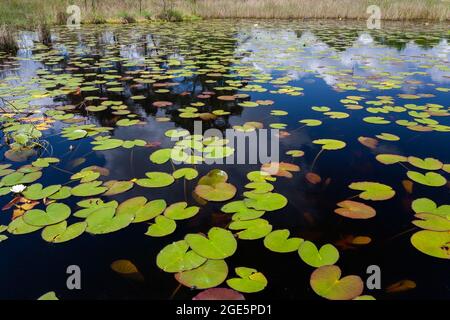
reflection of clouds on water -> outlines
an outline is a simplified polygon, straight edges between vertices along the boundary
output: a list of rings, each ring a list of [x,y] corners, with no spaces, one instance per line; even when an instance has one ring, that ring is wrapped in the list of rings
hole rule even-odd
[[[412,41],[408,42],[405,47],[399,53],[398,49],[376,44],[371,35],[367,32],[363,33],[347,48],[343,51],[338,51],[318,38],[310,31],[303,32],[300,37],[293,30],[278,30],[257,28],[250,31],[243,31],[238,36],[239,43],[237,51],[248,53],[243,62],[252,64],[255,69],[267,74],[279,73],[281,68],[287,68],[283,74],[294,79],[299,79],[308,75],[309,71],[320,76],[329,86],[333,86],[342,81],[342,76],[335,74],[342,70],[352,70],[352,76],[368,77],[379,76],[381,72],[388,72],[392,75],[398,75],[405,72],[422,71],[427,72],[433,81],[439,83],[449,83],[448,71],[439,68],[449,63],[450,46],[447,40],[443,39],[432,48],[424,49]],[[423,65],[433,66],[430,68],[422,68]]]

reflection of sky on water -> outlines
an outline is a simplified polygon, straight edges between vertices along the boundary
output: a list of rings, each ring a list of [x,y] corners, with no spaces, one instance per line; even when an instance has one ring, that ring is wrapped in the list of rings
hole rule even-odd
[[[333,86],[340,82],[339,77],[329,72],[345,69],[353,70],[353,75],[364,77],[375,76],[381,72],[388,72],[392,75],[398,75],[403,72],[420,71],[426,71],[430,75],[432,82],[443,83],[449,83],[448,71],[439,69],[438,65],[442,66],[449,63],[450,46],[446,39],[442,39],[439,44],[429,49],[423,49],[412,41],[406,44],[405,48],[400,52],[396,49],[376,44],[369,33],[361,33],[351,46],[341,52],[334,49],[315,36],[313,32],[307,31],[303,32],[299,38],[295,31],[258,28],[241,32],[238,37],[239,43],[237,51],[248,53],[243,62],[252,64],[255,68],[263,73],[270,74],[276,73],[296,79],[307,77],[310,73],[305,71],[311,71],[323,77],[328,85]],[[429,69],[421,69],[420,66],[429,64],[435,65]],[[281,72],[276,68],[289,68]]]

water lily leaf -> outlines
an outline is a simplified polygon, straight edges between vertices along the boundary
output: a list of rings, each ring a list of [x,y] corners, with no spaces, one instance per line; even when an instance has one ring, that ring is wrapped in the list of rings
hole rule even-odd
[[[23,217],[25,223],[34,226],[41,227],[50,225],[58,223],[65,220],[70,216],[71,212],[70,207],[64,204],[60,203],[52,203],[47,207],[45,211],[38,209],[33,209],[26,212]]]
[[[132,181],[123,181],[111,180],[104,183],[103,186],[107,187],[109,189],[103,194],[106,196],[110,196],[115,195],[126,192],[127,191],[133,188],[134,184]]]
[[[91,144],[97,145],[91,149],[93,150],[100,151],[114,149],[122,146],[124,142],[123,140],[115,139],[105,139],[107,140],[93,141]]]
[[[450,252],[449,248],[450,238],[450,232],[441,232],[425,230],[417,232],[411,237],[411,242],[414,247],[418,250],[425,254],[435,257],[445,259],[450,259]]]
[[[303,157],[304,155],[304,151],[300,150],[290,150],[286,152],[286,154],[291,156],[294,157]]]
[[[16,172],[9,174],[5,176],[1,179],[0,184],[8,187],[16,185],[23,184],[31,183],[37,180],[42,176],[42,172],[38,171],[37,172],[33,172],[26,174],[22,172]]]
[[[150,161],[157,164],[163,164],[170,160],[171,159],[172,149],[168,148],[164,149],[160,149],[154,152],[150,155]]]
[[[271,193],[260,194],[256,194],[252,193],[248,194],[248,198],[244,200],[246,206],[258,210],[273,211],[281,209],[287,205],[288,201],[283,195],[276,193],[269,192]]]
[[[198,234],[189,234],[185,236],[185,240],[191,248],[193,250],[198,254],[206,258],[211,259],[224,259],[234,254],[237,248],[237,242],[233,235],[230,231],[216,227],[212,227],[208,233],[208,237]]]
[[[174,181],[174,180],[173,176],[167,173],[163,172],[147,172],[146,175],[149,178],[138,179],[136,182],[139,186],[149,188],[156,188],[165,187],[171,185]]]
[[[197,185],[195,189],[195,193],[202,198],[208,201],[213,201],[217,202],[226,201],[233,198],[235,195],[237,190],[236,187],[231,184],[222,182],[211,185]]]
[[[366,117],[362,120],[368,123],[375,124],[388,124],[391,122],[382,117]]]
[[[48,292],[39,297],[37,300],[59,300],[56,295],[54,291],[50,291],[52,292]]]
[[[112,201],[105,203],[100,199],[98,198],[92,198],[94,199],[89,199],[81,201],[77,203],[80,207],[84,208],[74,213],[74,216],[80,218],[85,218],[87,217],[94,212],[98,211],[99,210],[103,210],[103,212],[108,211],[112,212],[113,215],[118,205],[117,201]]]
[[[147,221],[158,216],[163,213],[166,208],[166,203],[164,199],[159,199],[147,202],[147,198],[140,196],[142,197],[134,197],[127,200],[121,203],[117,208],[117,214],[119,215],[123,214],[128,215],[134,215],[135,217],[132,223]]]
[[[234,290],[227,288],[211,288],[206,290],[205,290],[197,294],[192,300],[198,300],[202,301],[209,300],[224,300],[228,301],[239,300],[245,300],[245,297],[240,293]]]
[[[54,163],[58,163],[60,160],[56,158],[40,158],[38,159],[31,164],[36,167],[43,168],[47,167],[51,164]]]
[[[262,273],[257,271],[256,269],[244,267],[239,267],[235,268],[236,274],[241,278],[232,278],[227,280],[227,285],[236,290],[241,292],[248,293],[252,293],[262,291],[266,287],[268,282],[266,278]]]
[[[201,289],[205,289],[215,287],[219,285],[224,282],[228,274],[228,266],[224,260],[208,260],[199,267],[188,271],[184,271],[176,274],[175,277],[177,281],[186,286],[192,288]]]
[[[412,165],[418,168],[426,170],[438,170],[442,168],[443,164],[442,162],[436,159],[432,158],[428,158],[422,159],[417,157],[409,156],[408,158],[408,162]]]
[[[228,179],[228,175],[225,171],[218,169],[214,169],[210,171],[209,171],[207,175],[204,176],[199,179],[198,185],[207,185],[212,186],[219,183],[226,182]]]
[[[375,136],[378,138],[382,140],[389,141],[399,141],[400,139],[401,138],[396,135],[388,133],[382,133],[378,135]]]
[[[402,292],[413,289],[416,287],[416,283],[415,282],[411,280],[406,279],[397,282],[391,285],[390,285],[386,288],[386,292],[391,293]]]
[[[287,229],[283,229],[281,230],[274,230],[264,238],[264,246],[270,250],[276,252],[282,253],[286,253],[290,252],[297,251],[299,247],[304,240],[300,238],[294,237],[289,239],[290,231]]]
[[[299,122],[306,125],[307,126],[320,126],[322,123],[322,121],[314,119],[302,119],[304,120],[300,120]]]
[[[350,300],[361,295],[364,288],[364,284],[360,277],[352,275],[341,278],[341,271],[339,267],[332,265],[327,266],[323,266],[315,270],[310,277],[310,284],[315,293],[324,298],[331,300]]]
[[[313,143],[316,144],[322,145],[322,149],[325,150],[338,150],[344,148],[346,145],[346,143],[342,141],[338,140],[330,139],[316,139],[318,140],[313,140]]]
[[[91,182],[95,180],[100,177],[100,174],[101,173],[90,170],[83,170],[71,176],[71,180],[80,180],[81,183]]]
[[[165,135],[170,138],[178,138],[186,136],[190,134],[188,130],[183,129],[177,130],[179,129],[172,129],[165,132]]]
[[[168,218],[175,220],[181,220],[190,218],[194,216],[199,212],[200,208],[196,206],[194,206],[186,207],[189,205],[185,202],[179,202],[171,205],[164,211],[164,215]]]
[[[56,193],[61,187],[61,185],[52,185],[45,188],[43,188],[42,184],[34,184],[26,188],[23,194],[27,199],[32,200],[40,200],[48,197]]]
[[[252,182],[245,185],[245,188],[254,189],[250,192],[258,194],[263,194],[269,192],[271,192],[274,188],[275,187],[271,184],[266,182]],[[246,194],[245,192],[244,195]]]
[[[116,123],[117,126],[123,126],[127,127],[128,126],[132,126],[137,124],[140,123],[140,120],[136,119],[129,119],[125,118],[118,121]]]
[[[256,182],[275,181],[276,181],[276,177],[273,177],[268,173],[264,171],[252,171],[247,174],[247,178],[251,181]]]
[[[403,162],[407,161],[407,157],[402,156],[393,154],[379,154],[376,156],[376,160],[383,164],[390,165],[390,164],[394,164],[399,162]]]
[[[158,254],[156,261],[158,267],[164,271],[167,272],[173,273],[185,271],[197,268],[198,267],[205,263],[207,259],[198,255],[198,254],[191,250],[188,251],[189,246],[185,240],[181,240],[165,246]]]
[[[175,179],[183,178],[187,180],[191,180],[195,179],[198,175],[198,171],[192,168],[182,168],[173,172],[173,174],[172,174]]]
[[[336,208],[334,212],[345,217],[355,219],[368,219],[374,217],[376,213],[375,209],[363,203],[350,200],[346,200],[336,204],[341,208]]]
[[[91,181],[93,182],[83,183],[78,185],[72,188],[71,193],[72,191],[72,195],[82,197],[93,196],[101,194],[105,192],[108,188],[107,187],[99,186],[103,183],[100,181]]]
[[[407,174],[408,178],[409,178],[414,181],[421,184],[433,187],[439,187],[444,186],[447,182],[446,178],[439,174],[440,173],[431,172],[427,172],[424,174],[414,171],[408,171]]]
[[[12,234],[17,235],[26,234],[31,233],[38,230],[42,228],[41,226],[36,226],[28,224],[24,221],[23,216],[20,216],[15,219],[11,221],[8,227],[7,231]]]
[[[126,227],[133,221],[134,217],[134,213],[126,212],[119,212],[115,210],[111,210],[111,207],[105,207],[107,208],[102,208],[93,212],[86,218],[87,226],[86,231],[92,234],[104,234],[113,232],[117,231]]]
[[[429,213],[437,215],[448,216],[446,217],[450,216],[450,205],[442,205],[438,207],[436,203],[430,199],[426,198],[421,198],[414,200],[412,203],[412,208],[415,213]]]
[[[374,149],[376,148],[378,144],[378,140],[373,138],[360,136],[359,138],[358,136],[358,141],[365,146],[369,148]]]
[[[48,197],[49,199],[56,200],[61,200],[69,198],[72,194],[71,192],[71,188],[67,186],[63,186],[55,193],[54,193]]]
[[[232,218],[233,221],[240,220],[249,220],[256,219],[262,216],[265,212],[263,209],[262,211],[251,209],[246,206],[244,201],[234,201],[226,204],[221,208],[221,211],[225,213],[235,213]]]
[[[44,240],[48,242],[56,243],[60,243],[64,242],[69,241],[79,236],[86,230],[87,225],[86,221],[75,223],[67,227],[67,221],[63,221],[54,225],[50,225],[44,228],[41,235]]]
[[[370,200],[377,201],[386,200],[391,198],[395,196],[395,191],[391,187],[387,185],[375,182],[356,182],[349,185],[349,189],[358,190],[364,191],[358,195],[359,197],[366,200]]]
[[[304,241],[298,249],[298,253],[302,260],[309,265],[316,268],[327,265],[332,265],[336,263],[339,258],[339,252],[334,246],[330,244],[326,244],[321,247],[319,251],[315,244],[309,241]]]
[[[272,231],[272,227],[267,220],[263,219],[255,219],[251,220],[234,221],[229,225],[229,229],[234,230],[244,230],[238,232],[237,235],[239,239],[248,240],[253,240],[263,238],[267,235]]]
[[[294,177],[293,176],[291,172],[299,172],[301,168],[297,165],[289,163],[283,162],[272,162],[270,163],[266,163],[261,166],[261,171],[269,173],[270,175],[279,176],[290,178]]]
[[[412,221],[413,224],[423,229],[435,231],[450,231],[450,219],[447,218],[442,216],[429,213],[419,213],[414,216],[419,219],[421,220],[416,220]]]
[[[146,233],[145,234],[149,236],[156,237],[162,237],[168,235],[172,233],[176,230],[176,223],[174,220],[167,218],[164,216],[157,216],[155,219],[155,223],[150,225]]]

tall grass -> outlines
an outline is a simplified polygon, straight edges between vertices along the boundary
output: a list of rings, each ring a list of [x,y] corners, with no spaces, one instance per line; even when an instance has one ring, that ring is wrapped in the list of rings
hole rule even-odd
[[[13,32],[12,28],[5,25],[1,25],[0,28],[0,51],[15,53],[18,49],[18,45]]]
[[[283,19],[306,18],[322,18],[365,19],[369,16],[366,12],[367,7],[373,4],[378,5],[381,9],[382,18],[386,20],[411,20],[422,19],[438,21],[450,20],[450,0],[0,0],[0,25],[4,24],[31,28],[43,24],[64,24],[67,17],[66,9],[68,5],[77,4],[81,9],[82,23],[101,23],[106,22],[123,23],[148,21],[157,18],[176,20],[185,20],[193,16],[199,16],[206,19],[213,18],[278,18]]]

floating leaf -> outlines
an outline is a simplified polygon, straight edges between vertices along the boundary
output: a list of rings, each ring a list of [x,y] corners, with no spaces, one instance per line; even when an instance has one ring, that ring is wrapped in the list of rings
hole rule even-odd
[[[198,300],[202,301],[209,300],[224,300],[228,301],[237,300],[245,300],[244,296],[240,293],[234,290],[226,288],[211,288],[206,290],[205,290],[197,294],[192,300]]]
[[[107,187],[109,189],[103,194],[106,196],[110,196],[115,195],[126,192],[127,191],[133,188],[134,184],[132,181],[123,181],[111,180],[104,183],[103,186]]]
[[[403,162],[407,161],[407,157],[402,156],[393,154],[378,154],[376,157],[377,160],[382,163],[387,165],[394,164],[399,162]]]
[[[28,224],[24,221],[23,216],[20,216],[12,220],[7,229],[9,233],[16,235],[26,234],[31,233],[40,229],[41,229],[41,227]]]
[[[208,238],[202,235],[196,234],[189,234],[185,236],[185,240],[192,249],[198,254],[206,258],[211,259],[224,259],[234,254],[237,248],[237,243],[233,235],[230,231],[216,227],[212,227],[208,233]]]
[[[234,221],[229,225],[229,229],[234,230],[242,230],[237,233],[238,239],[249,240],[253,240],[263,238],[267,235],[272,231],[272,227],[267,220],[263,219],[254,219],[252,220],[246,220]]]
[[[298,249],[298,253],[302,260],[309,265],[313,267],[319,267],[327,265],[333,265],[338,261],[339,257],[339,253],[337,249],[333,245],[329,244],[323,245],[319,251],[315,244],[309,241],[304,241]]]
[[[289,238],[290,232],[288,229],[283,229],[281,230],[277,230],[273,231],[264,238],[264,243],[265,247],[272,251],[282,253],[286,253],[290,252],[297,251],[299,247],[304,240],[300,238],[292,237],[294,238]]]
[[[30,186],[23,192],[23,194],[27,199],[32,200],[40,200],[48,197],[56,193],[61,187],[61,185],[52,185],[45,188],[43,188],[42,184],[34,184]]]
[[[413,224],[423,229],[435,231],[450,231],[450,219],[449,219],[445,217],[429,213],[419,213],[414,216],[419,219],[421,220],[416,220],[412,221]]]
[[[261,166],[261,171],[269,173],[270,175],[279,176],[290,178],[294,177],[293,176],[291,172],[296,172],[300,171],[300,167],[297,165],[289,163],[283,162],[277,163],[279,162],[272,162],[270,163],[266,163]]]
[[[51,225],[44,228],[42,232],[42,237],[45,241],[55,243],[60,243],[64,242],[69,241],[81,235],[85,230],[87,226],[87,222],[81,222],[75,223],[67,227],[67,221],[63,221],[57,224]]]
[[[208,201],[214,201],[219,202],[226,201],[233,198],[237,191],[235,187],[231,184],[222,182],[211,185],[197,185],[195,189],[195,193],[202,198]]]
[[[150,225],[146,233],[145,234],[149,236],[156,237],[162,237],[168,235],[172,233],[176,230],[176,223],[174,220],[167,218],[164,216],[157,216],[155,219],[155,223]]]
[[[322,149],[325,150],[338,150],[344,148],[346,145],[346,143],[342,141],[338,140],[330,139],[318,139],[313,141],[314,144],[322,145]]]
[[[138,179],[136,182],[139,186],[149,188],[156,188],[165,187],[171,185],[174,181],[174,180],[173,176],[167,173],[163,172],[147,172],[146,175],[149,178]]]
[[[76,186],[71,189],[72,195],[82,197],[93,196],[101,194],[105,192],[109,188],[101,186],[99,186],[103,183],[100,181],[92,181],[94,182],[83,183]]]
[[[150,155],[150,161],[157,164],[161,164],[165,163],[171,159],[172,149],[166,148],[168,149],[160,149],[154,152]]]
[[[238,291],[246,293],[252,293],[262,291],[266,287],[268,282],[266,278],[262,273],[257,271],[256,269],[244,267],[239,267],[235,268],[236,274],[241,278],[232,278],[227,280],[227,284],[232,288]]]
[[[182,168],[173,172],[173,174],[172,174],[175,179],[183,178],[187,180],[191,180],[195,179],[198,175],[198,171],[192,168]]]
[[[450,241],[450,231],[444,232],[431,231],[427,230],[423,230],[415,233],[411,238],[411,242],[414,247],[421,252],[434,257],[445,259],[450,259],[450,249],[449,245]]]
[[[414,281],[406,279],[407,280],[402,280],[395,283],[386,287],[386,292],[391,293],[402,292],[410,290],[416,288],[416,284]]]
[[[407,160],[410,164],[418,168],[426,170],[438,170],[442,168],[443,164],[442,162],[438,160],[433,158],[429,158],[421,159],[417,157],[409,156]]]
[[[228,267],[224,260],[208,260],[198,268],[187,271],[180,272],[175,275],[176,280],[182,284],[188,287],[199,289],[205,289],[215,287],[219,285],[224,282],[228,274]]]
[[[331,266],[323,266],[315,270],[312,274],[310,280],[310,284],[315,293],[324,298],[331,300],[350,300],[361,295],[364,288],[364,284],[360,277],[352,275],[341,278],[341,271],[339,267],[333,265]]]
[[[417,213],[429,213],[437,215],[448,216],[450,216],[450,205],[442,205],[438,207],[436,203],[430,199],[426,198],[421,198],[414,200],[412,203],[412,209]]]
[[[432,172],[427,172],[424,174],[414,171],[408,171],[407,174],[408,178],[409,178],[414,181],[421,184],[433,187],[439,187],[444,186],[447,182],[447,180],[443,176],[438,173]]]
[[[54,291],[50,291],[52,292],[48,292],[39,297],[37,300],[59,300],[56,295]]]
[[[350,200],[347,200],[337,203],[337,205],[342,208],[337,208],[334,212],[345,217],[355,219],[368,219],[374,217],[376,213],[375,209],[363,203]]]
[[[23,217],[25,223],[34,226],[41,227],[50,225],[58,223],[65,220],[70,216],[71,212],[70,207],[64,204],[60,203],[52,203],[47,207],[45,211],[38,209],[34,209],[27,211]]]
[[[197,268],[198,267],[205,263],[207,259],[198,255],[198,254],[191,250],[188,251],[189,246],[185,240],[181,240],[165,246],[158,254],[156,261],[158,267],[164,271],[173,273],[185,271]]]
[[[281,209],[287,205],[288,201],[283,195],[276,193],[269,192],[271,193],[258,194],[252,193],[247,194],[248,198],[244,200],[247,207],[252,208],[258,210],[273,211]]]
[[[194,206],[186,207],[189,205],[185,202],[179,202],[171,205],[164,211],[164,215],[168,218],[175,220],[179,220],[188,219],[194,216],[199,212],[200,208],[196,206]]]
[[[113,232],[117,231],[126,227],[133,221],[134,217],[134,213],[126,212],[119,212],[115,210],[111,210],[107,208],[104,208],[93,212],[85,219],[88,224],[86,231],[92,234],[104,234]]]
[[[117,214],[120,215],[124,214],[127,215],[134,215],[133,223],[137,223],[149,220],[158,216],[163,213],[166,208],[166,201],[162,199],[159,199],[147,202],[147,198],[141,196],[139,197],[135,197],[128,199],[120,204],[117,208]]]
[[[390,186],[375,182],[356,182],[349,185],[349,189],[364,191],[358,195],[359,197],[366,200],[372,200],[376,201],[385,200],[392,198],[395,194],[395,192]]]

